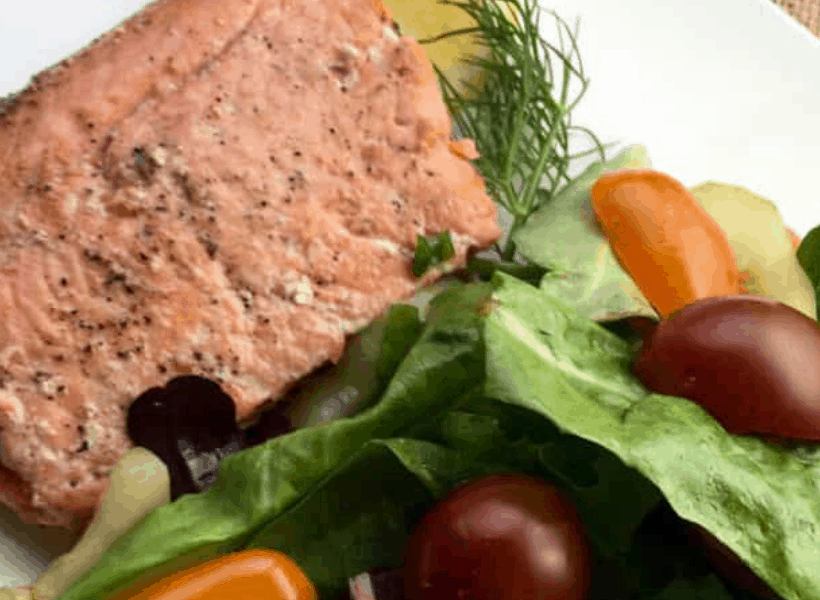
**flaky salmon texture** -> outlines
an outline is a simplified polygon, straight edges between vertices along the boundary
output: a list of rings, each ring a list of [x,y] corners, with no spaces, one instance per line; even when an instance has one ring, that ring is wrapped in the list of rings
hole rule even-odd
[[[375,0],[160,0],[51,70],[40,73],[0,116],[0,499],[29,522],[75,527],[89,519],[112,467],[132,445],[124,431],[127,408],[136,395],[179,374],[193,373],[215,378],[236,401],[240,421],[249,421],[263,404],[277,400],[300,377],[325,361],[339,359],[347,336],[436,277],[414,278],[410,271],[416,236],[448,229],[453,235],[458,266],[471,249],[486,248],[500,237],[495,208],[470,160],[477,157],[472,142],[451,140],[451,123],[423,49],[411,38],[397,36],[388,10]]]

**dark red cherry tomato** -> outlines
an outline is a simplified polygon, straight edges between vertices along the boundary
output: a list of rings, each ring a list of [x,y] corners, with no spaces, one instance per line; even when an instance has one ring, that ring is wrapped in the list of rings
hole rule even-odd
[[[689,398],[705,409],[731,433],[741,435],[757,435],[777,439],[820,440],[820,330],[817,323],[800,312],[773,299],[745,294],[700,299],[677,311],[661,322],[644,345],[633,367],[633,372],[648,388],[658,393]]]
[[[555,487],[532,477],[516,474],[501,474],[473,480],[453,490],[426,515],[417,527],[408,546],[404,576],[406,600],[584,600],[589,595],[591,558],[586,531],[572,502]]]

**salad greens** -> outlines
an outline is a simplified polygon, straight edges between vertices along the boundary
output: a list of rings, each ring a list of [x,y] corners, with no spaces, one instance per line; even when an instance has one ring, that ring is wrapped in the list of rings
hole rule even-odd
[[[587,525],[596,556],[594,599],[671,599],[687,597],[728,600],[732,597],[693,548],[642,530],[665,498],[677,514],[706,527],[734,550],[788,600],[820,598],[820,454],[729,435],[693,402],[649,393],[629,372],[629,344],[576,311],[566,300],[499,272],[490,284],[470,284],[447,290],[433,299],[422,333],[407,349],[377,403],[357,415],[298,431],[225,458],[216,484],[206,493],[186,496],[150,514],[106,552],[102,560],[64,593],[62,600],[101,599],[156,566],[170,568],[222,552],[255,547],[276,548],[293,556],[325,597],[331,598],[343,588],[346,578],[370,568],[400,566],[407,537],[422,514],[451,487],[466,478],[501,471],[526,472],[554,482],[570,493]]]
[[[524,284],[509,281],[495,293],[500,305],[487,319],[487,381],[484,389],[491,396],[544,412],[563,429],[606,447],[657,485],[679,516],[702,525],[722,540],[784,596],[792,598],[820,598],[820,500],[816,491],[820,478],[820,463],[760,440],[730,435],[704,411],[688,400],[649,393],[630,375],[627,367],[632,355],[613,343],[613,338],[580,319],[572,306],[550,295],[523,295]],[[519,384],[526,377],[528,385]]]

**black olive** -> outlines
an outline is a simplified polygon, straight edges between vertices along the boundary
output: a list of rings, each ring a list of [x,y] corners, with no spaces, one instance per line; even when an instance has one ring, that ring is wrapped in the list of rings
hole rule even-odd
[[[216,479],[220,459],[245,447],[244,437],[236,422],[236,408],[232,399],[214,382],[202,377],[185,375],[171,379],[164,388],[150,388],[138,397],[129,408],[127,420],[128,435],[135,445],[147,448],[159,456],[168,466],[171,477],[171,493],[173,501],[185,493],[195,493],[207,489]]]
[[[138,397],[129,407],[127,419],[127,432],[133,443],[150,449],[167,463],[166,459],[171,447],[168,433],[172,426],[171,419],[171,410],[166,401],[166,391],[162,388],[155,387],[149,389]]]
[[[215,449],[220,447],[238,433],[239,429],[236,422],[236,407],[231,397],[223,391],[216,382],[202,377],[188,375],[172,378],[164,388],[174,407],[174,413],[178,420],[177,425],[178,437],[191,442],[197,451]]]

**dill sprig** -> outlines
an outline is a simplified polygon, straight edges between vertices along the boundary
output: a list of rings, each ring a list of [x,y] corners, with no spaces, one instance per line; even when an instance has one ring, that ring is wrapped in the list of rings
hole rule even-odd
[[[444,100],[457,128],[463,136],[472,138],[481,156],[475,163],[485,180],[488,193],[501,206],[511,213],[513,222],[504,248],[495,247],[503,261],[512,261],[515,255],[513,233],[525,223],[529,216],[570,182],[568,170],[571,161],[596,152],[605,159],[605,147],[589,129],[572,125],[571,114],[588,87],[577,45],[578,23],[573,31],[555,12],[547,11],[557,21],[558,46],[543,39],[539,30],[541,12],[535,0],[439,0],[440,3],[459,7],[470,15],[476,23],[475,27],[453,30],[432,38],[420,40],[422,44],[460,35],[474,35],[486,49],[483,55],[462,62],[479,68],[479,85],[463,82],[470,94],[461,93],[435,65]],[[575,130],[592,139],[592,147],[575,155],[569,154],[570,134]],[[573,78],[581,82],[580,91],[570,97]],[[512,20],[502,8],[502,3],[507,5],[515,16]]]

